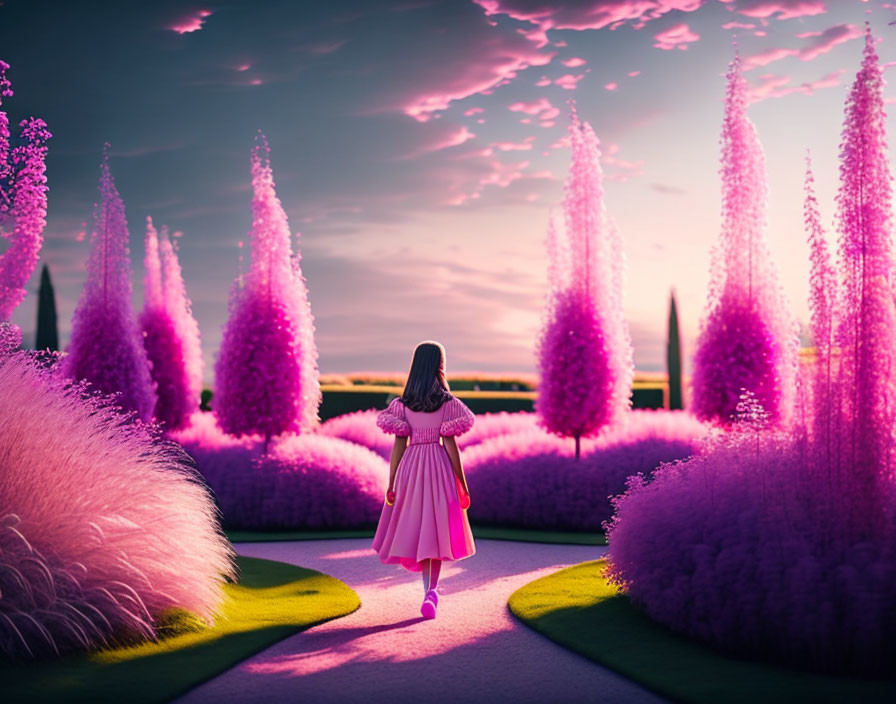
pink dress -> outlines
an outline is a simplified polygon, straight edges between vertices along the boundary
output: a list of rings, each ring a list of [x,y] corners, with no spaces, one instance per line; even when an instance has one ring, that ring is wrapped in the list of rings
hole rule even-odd
[[[459,400],[453,396],[434,412],[417,412],[407,409],[397,397],[377,416],[377,425],[386,433],[409,437],[409,442],[397,469],[394,482],[395,498],[393,507],[384,503],[372,546],[384,564],[399,564],[409,571],[418,572],[422,570],[421,561],[430,558],[445,560],[460,560],[476,553],[473,537],[465,510],[461,507],[456,480],[447,451],[440,442],[440,436],[457,436],[470,429],[474,422],[474,414]]]

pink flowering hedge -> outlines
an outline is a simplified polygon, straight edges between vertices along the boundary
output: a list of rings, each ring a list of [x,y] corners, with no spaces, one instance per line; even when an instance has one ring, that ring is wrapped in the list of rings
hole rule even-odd
[[[376,426],[377,409],[369,409],[341,415],[330,419],[321,424],[318,432],[323,435],[340,438],[367,447],[388,461],[390,458],[395,436],[386,434]],[[494,437],[516,433],[536,430],[536,416],[532,412],[502,412],[478,414],[473,429],[456,438],[458,446],[461,450],[472,447]]]
[[[526,528],[581,531],[599,531],[612,512],[610,497],[624,491],[627,477],[639,473],[648,475],[661,463],[685,458],[696,452],[707,430],[706,426],[685,412],[645,411],[632,412],[596,437],[582,440],[581,459],[575,459],[573,440],[558,438],[537,429],[496,436],[472,447],[461,455],[472,499],[469,515],[474,522]]]
[[[195,460],[197,467],[214,491],[228,527],[253,530],[322,529],[344,529],[369,526],[377,522],[382,508],[384,492],[388,482],[388,464],[373,452],[359,445],[338,438],[315,434],[285,435],[271,442],[267,456],[263,452],[263,439],[259,436],[249,436],[239,439],[226,435],[209,412],[194,415],[189,427],[173,436]]]
[[[0,349],[0,473],[0,657],[37,656],[98,647],[111,643],[156,636],[157,625],[169,608],[183,608],[212,621],[222,597],[222,578],[234,576],[232,548],[220,530],[219,516],[210,493],[189,465],[189,459],[176,444],[164,442],[142,425],[130,422],[116,409],[57,374],[48,373],[21,353],[7,356]]]

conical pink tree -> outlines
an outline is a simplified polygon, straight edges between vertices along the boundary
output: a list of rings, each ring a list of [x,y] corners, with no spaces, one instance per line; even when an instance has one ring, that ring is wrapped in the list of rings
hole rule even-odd
[[[291,239],[287,218],[276,194],[270,159],[270,149],[263,135],[259,134],[251,156],[252,186],[251,267],[240,284],[235,284],[231,292],[229,317],[223,332],[221,346],[215,368],[214,412],[222,428],[232,435],[261,434],[266,440],[281,433],[306,431],[318,424],[318,409],[321,397],[317,361],[317,352],[313,337],[313,322],[298,258],[292,256]]]
[[[882,72],[870,31],[867,26],[863,64],[848,95],[841,147],[840,186],[837,197],[840,277],[843,283],[843,304],[835,335],[840,361],[838,387],[848,390],[838,398],[842,424],[839,462],[844,503],[851,511],[844,519],[844,529],[862,533],[877,531],[883,518],[882,503],[885,497],[881,481],[896,478],[893,437],[896,409],[896,312],[893,299],[894,271],[891,228],[891,178],[886,138]]]
[[[102,163],[99,187],[101,199],[95,206],[90,255],[87,264],[87,278],[73,317],[71,339],[60,370],[69,378],[87,380],[100,392],[117,395],[115,400],[124,410],[133,412],[142,420],[151,420],[156,401],[155,384],[152,380],[139,326],[131,305],[131,272],[128,243],[129,237],[123,202],[118,193],[109,169],[107,149]]]
[[[164,229],[161,244],[151,219],[147,216],[147,229],[145,243],[144,307],[140,320],[144,343],[153,379],[157,386],[157,397],[153,415],[169,431],[185,426],[192,413],[198,409],[199,391],[194,392],[195,382],[189,375],[184,334],[192,335],[194,331],[190,329],[184,330],[184,316],[183,312],[185,294],[179,268]],[[166,243],[169,256],[165,259],[175,258],[174,282],[162,274],[164,268],[172,269],[171,263],[164,267],[160,247],[164,250]],[[194,367],[196,361],[190,360]]]
[[[202,389],[204,364],[201,348],[200,328],[192,312],[192,305],[186,291],[182,270],[176,248],[166,232],[160,242],[165,303],[181,345],[183,365],[186,373],[187,383],[185,410],[192,413],[198,410]],[[178,238],[179,233],[175,232],[173,237]]]
[[[547,240],[549,264],[549,292],[542,328],[536,346],[540,377],[535,407],[539,424],[550,433],[575,439],[577,458],[580,453],[580,439],[597,433],[601,428],[615,420],[628,408],[634,369],[630,339],[622,308],[622,252],[618,232],[607,216],[604,205],[599,143],[590,125],[580,122],[573,105],[569,130],[572,160],[564,191],[565,240],[559,239],[551,222]]]
[[[0,258],[0,322],[8,321],[13,311],[22,301],[26,294],[25,286],[37,262],[43,239],[47,208],[47,186],[45,162],[47,153],[47,142],[51,136],[43,120],[36,118],[23,119],[20,124],[20,143],[11,148],[8,114],[0,108],[0,236],[10,243]],[[13,95],[10,82],[5,75],[10,65],[0,60],[0,107],[2,107],[2,99]]]
[[[738,401],[744,391],[750,392],[767,413],[771,424],[786,424],[791,420],[794,406],[798,343],[798,335],[766,244],[765,233],[766,186],[764,156],[754,128],[746,114],[747,94],[739,56],[729,66],[721,142],[722,226],[719,243],[714,252],[707,306],[696,347],[692,385],[692,410],[701,420],[715,419],[727,424],[735,417]]]

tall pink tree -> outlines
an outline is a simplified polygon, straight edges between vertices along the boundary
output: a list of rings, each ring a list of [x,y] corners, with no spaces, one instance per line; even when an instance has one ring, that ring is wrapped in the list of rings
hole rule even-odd
[[[896,478],[893,437],[896,420],[896,312],[893,295],[894,264],[891,222],[892,181],[886,138],[886,117],[883,100],[883,77],[870,29],[867,24],[863,62],[847,98],[840,154],[840,185],[836,199],[839,236],[839,264],[843,303],[835,331],[835,343],[840,359],[837,387],[848,390],[837,398],[842,422],[839,463],[844,504],[852,509],[844,521],[844,529],[873,533],[883,518],[882,503],[885,499],[881,483]]]
[[[798,334],[766,243],[765,230],[767,192],[764,156],[754,126],[746,115],[747,85],[742,73],[740,57],[736,56],[729,66],[721,141],[722,225],[719,242],[713,252],[709,293],[696,348],[692,381],[692,411],[702,419],[730,423],[735,416],[738,402],[743,392],[749,392],[765,410],[771,423],[785,425],[792,419],[795,397],[798,343]]]
[[[548,432],[575,440],[576,458],[580,455],[580,438],[591,436],[618,418],[629,407],[634,368],[630,338],[622,307],[623,260],[619,233],[607,215],[604,203],[599,142],[590,125],[580,121],[573,104],[569,124],[571,163],[564,191],[564,239],[557,236],[552,219],[547,236],[549,291],[541,330],[536,346],[540,380],[535,406],[539,424]]]
[[[251,154],[252,197],[251,262],[249,270],[231,289],[229,317],[223,331],[221,346],[215,368],[214,412],[222,428],[232,435],[261,434],[266,440],[285,432],[302,432],[312,429],[319,421],[318,412],[321,396],[312,316],[298,257],[293,255],[288,220],[276,193],[270,161],[270,148],[260,132]]]
[[[44,121],[33,117],[20,121],[20,142],[12,147],[8,116],[5,110],[0,109],[0,237],[8,240],[8,247],[0,257],[0,322],[8,321],[14,309],[24,300],[26,293],[25,286],[37,263],[43,240],[43,231],[46,224],[47,200],[46,158],[48,141],[51,136]],[[6,75],[9,65],[0,59],[0,108],[4,99],[13,96],[12,85]]]
[[[144,307],[140,320],[144,343],[153,379],[157,386],[157,398],[153,413],[155,419],[171,430],[183,427],[198,408],[201,389],[197,389],[195,347],[198,343],[198,327],[190,314],[180,268],[164,227],[161,240],[151,218],[147,217],[144,265]]]
[[[117,395],[115,400],[124,410],[133,412],[142,420],[151,420],[156,401],[156,392],[138,323],[131,304],[132,288],[128,230],[124,207],[109,169],[108,148],[106,144],[99,183],[100,201],[94,207],[91,249],[87,264],[87,279],[74,313],[70,343],[61,366],[62,373],[73,379],[86,379],[100,392]]]
[[[171,240],[164,231],[160,244],[165,302],[181,345],[184,366],[187,379],[187,394],[189,401],[186,405],[190,413],[195,412],[198,408],[202,391],[204,364],[201,347],[201,338],[199,325],[192,311],[192,304],[187,294],[181,266],[177,250],[174,244],[180,233],[175,232]]]

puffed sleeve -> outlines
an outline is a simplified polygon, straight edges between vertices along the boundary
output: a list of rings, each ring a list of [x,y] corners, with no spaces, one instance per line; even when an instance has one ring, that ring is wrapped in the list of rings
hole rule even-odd
[[[474,423],[475,416],[465,404],[454,396],[448,403],[440,430],[440,436],[457,436],[466,432],[471,429]]]
[[[411,428],[405,416],[405,409],[399,398],[395,397],[390,403],[388,407],[378,413],[376,423],[378,427],[386,433],[404,437],[410,436],[411,432]]]

